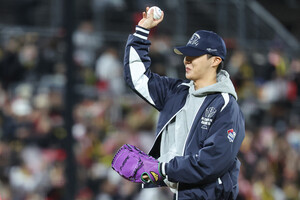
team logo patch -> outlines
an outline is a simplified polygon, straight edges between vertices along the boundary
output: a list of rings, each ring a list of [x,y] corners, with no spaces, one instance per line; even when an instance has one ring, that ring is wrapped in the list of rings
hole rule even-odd
[[[229,129],[227,132],[228,136],[227,134],[227,137],[230,143],[231,141],[231,144],[234,140],[236,136],[236,134],[233,129]]]
[[[188,45],[194,46],[198,46],[200,37],[200,35],[196,33],[194,33],[187,44]]]
[[[215,109],[217,108],[212,107],[208,107],[205,112],[204,115],[205,116],[201,118],[201,124],[202,124],[201,128],[203,129],[207,129],[208,127],[209,126],[210,126],[212,122],[212,118],[215,114],[217,110]]]
[[[216,112],[216,108],[212,107],[210,107],[206,109],[205,113],[205,117],[208,118],[212,118]]]
[[[154,173],[156,172],[150,171],[151,174],[154,178],[156,182],[158,179],[158,174]]]

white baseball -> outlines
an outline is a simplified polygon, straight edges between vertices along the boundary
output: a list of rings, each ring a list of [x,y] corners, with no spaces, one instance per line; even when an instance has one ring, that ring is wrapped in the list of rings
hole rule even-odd
[[[156,6],[152,6],[151,9],[150,7],[147,13],[148,14],[150,14],[150,12],[153,8],[154,11],[153,12],[153,18],[156,20],[160,19],[162,15],[162,12],[160,8]]]

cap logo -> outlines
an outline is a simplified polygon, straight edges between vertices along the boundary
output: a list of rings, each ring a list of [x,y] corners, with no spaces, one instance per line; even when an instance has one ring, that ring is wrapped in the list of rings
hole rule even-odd
[[[200,37],[200,35],[196,33],[194,33],[187,44],[188,45],[194,46],[198,46]]]
[[[216,52],[218,50],[216,49],[207,48],[206,50],[209,52]]]

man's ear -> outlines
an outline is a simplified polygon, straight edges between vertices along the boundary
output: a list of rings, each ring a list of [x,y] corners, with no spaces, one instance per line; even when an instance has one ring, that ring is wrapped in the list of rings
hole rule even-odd
[[[219,65],[222,61],[222,59],[220,57],[216,56],[214,56],[213,60],[214,58],[213,62],[213,66],[219,66]]]

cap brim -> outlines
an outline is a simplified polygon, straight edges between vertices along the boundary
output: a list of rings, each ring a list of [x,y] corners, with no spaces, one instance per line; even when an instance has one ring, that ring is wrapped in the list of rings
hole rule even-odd
[[[190,56],[192,57],[199,56],[206,54],[207,54],[207,52],[202,50],[200,50],[196,48],[188,46],[183,46],[181,47],[176,47],[174,48],[174,52],[179,55]]]

